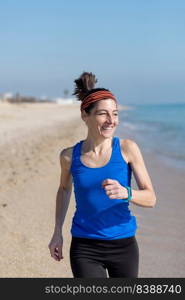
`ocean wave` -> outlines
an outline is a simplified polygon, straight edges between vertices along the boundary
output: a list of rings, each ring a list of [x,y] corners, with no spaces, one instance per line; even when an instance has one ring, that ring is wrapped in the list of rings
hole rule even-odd
[[[136,130],[137,128],[137,126],[131,123],[127,122],[122,122],[122,126],[125,128],[127,128],[131,130]]]

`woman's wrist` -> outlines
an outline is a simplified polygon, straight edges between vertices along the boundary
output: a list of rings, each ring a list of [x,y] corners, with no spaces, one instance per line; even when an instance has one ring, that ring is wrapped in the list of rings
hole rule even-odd
[[[54,232],[54,234],[61,234],[62,232],[62,226],[60,225],[55,225]]]
[[[128,194],[127,198],[124,198],[123,201],[125,202],[129,202],[132,198],[132,188],[128,186],[124,186],[127,190],[127,194]]]

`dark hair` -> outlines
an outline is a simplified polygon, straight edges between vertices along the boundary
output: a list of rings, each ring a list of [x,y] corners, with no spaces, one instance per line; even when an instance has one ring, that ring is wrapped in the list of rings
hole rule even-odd
[[[96,78],[94,74],[87,72],[83,72],[80,76],[80,77],[74,80],[76,86],[75,87],[74,93],[71,95],[76,95],[78,101],[83,101],[85,97],[97,91],[106,90],[104,91],[109,91],[108,89],[100,88],[94,88],[98,80]],[[91,103],[85,110],[86,113],[90,114],[90,111],[95,107],[97,102],[93,102],[95,103]]]

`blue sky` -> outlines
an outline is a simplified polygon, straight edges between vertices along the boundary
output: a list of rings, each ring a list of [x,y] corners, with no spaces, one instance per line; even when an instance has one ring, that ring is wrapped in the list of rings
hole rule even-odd
[[[42,1],[0,0],[0,93],[10,92],[41,97],[46,96],[51,98],[63,96],[64,89],[68,89],[71,95],[74,87],[74,80],[84,71],[90,71],[97,75],[98,80],[97,87],[109,88],[117,97],[119,102],[123,104],[138,103],[156,103],[185,102],[185,0],[172,0],[96,0],[92,1],[82,0],[49,0]]]

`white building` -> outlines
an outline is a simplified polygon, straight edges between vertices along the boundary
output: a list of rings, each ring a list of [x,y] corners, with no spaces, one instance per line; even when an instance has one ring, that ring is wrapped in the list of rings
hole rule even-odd
[[[12,96],[14,95],[10,92],[6,92],[8,93],[4,93],[0,94],[0,101],[5,102],[10,98],[14,97]]]
[[[54,101],[58,104],[66,105],[75,103],[77,101],[73,98],[58,98],[60,97],[54,99]]]

